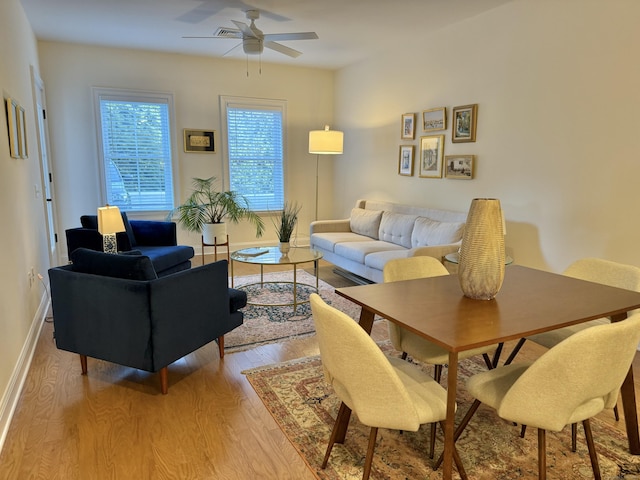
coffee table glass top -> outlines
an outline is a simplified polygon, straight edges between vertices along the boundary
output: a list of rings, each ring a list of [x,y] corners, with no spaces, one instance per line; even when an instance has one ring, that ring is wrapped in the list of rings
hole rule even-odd
[[[281,253],[278,246],[268,246],[264,247],[258,247],[242,249],[231,253],[231,260],[247,263],[266,265],[276,265],[281,264],[288,265],[316,261],[322,258],[322,253],[307,247],[292,247],[287,254]]]

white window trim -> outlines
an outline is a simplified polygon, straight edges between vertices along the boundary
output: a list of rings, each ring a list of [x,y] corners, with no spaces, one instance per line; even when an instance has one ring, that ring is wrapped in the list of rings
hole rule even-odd
[[[220,95],[221,136],[221,150],[223,154],[222,171],[223,169],[223,187],[226,191],[230,186],[229,169],[228,135],[227,112],[227,107],[237,108],[250,107],[248,108],[262,107],[269,109],[280,109],[282,113],[282,130],[283,173],[283,188],[284,200],[286,201],[288,194],[288,144],[287,133],[288,129],[287,110],[287,101],[278,99],[269,99],[250,97],[244,97]],[[269,213],[269,211],[259,212],[262,213]]]
[[[174,95],[170,92],[162,92],[101,87],[91,87],[94,105],[94,123],[96,130],[98,153],[98,165],[100,196],[100,201],[103,206],[106,202],[107,195],[106,188],[106,181],[104,177],[104,154],[102,136],[100,126],[100,98],[112,96],[118,99],[128,99],[132,101],[161,102],[167,102],[169,113],[169,132],[171,144],[171,154],[172,160],[171,164],[173,191],[173,202],[174,206],[178,205],[178,170],[177,140],[175,124]],[[167,211],[135,210],[127,213],[129,216],[144,215],[146,216],[161,213],[167,213]]]

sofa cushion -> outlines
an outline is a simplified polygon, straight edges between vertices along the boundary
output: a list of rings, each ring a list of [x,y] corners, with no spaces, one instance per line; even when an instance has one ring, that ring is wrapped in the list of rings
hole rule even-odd
[[[411,248],[411,237],[415,222],[418,217],[414,215],[408,215],[389,212],[385,211],[382,216],[378,236],[380,240],[392,243],[407,248]]]
[[[194,255],[194,249],[190,246],[144,246],[138,245],[137,249],[141,251],[143,255],[148,256],[151,260],[156,272],[162,272],[170,268],[181,264],[190,260]]]
[[[406,249],[398,245],[389,242],[372,240],[364,242],[348,242],[337,244],[334,250],[335,254],[339,255],[349,260],[364,264],[367,255],[377,252],[395,250],[399,250],[406,251]]]
[[[326,233],[314,233],[311,238],[311,243],[312,247],[322,249],[330,252],[334,252],[336,244],[347,242],[352,242],[375,241],[367,236],[357,234],[350,232],[328,232]]]
[[[138,280],[145,281],[158,278],[150,259],[146,256],[142,255],[128,255],[110,254],[83,248],[78,248],[72,252],[71,257],[73,270],[77,272],[112,277],[133,280]]]
[[[375,252],[370,254],[365,257],[365,265],[370,268],[382,271],[384,268],[384,266],[389,260],[401,258],[405,258],[409,255],[410,251],[403,249],[399,249],[395,250],[392,250]]]
[[[419,217],[415,222],[411,238],[411,243],[412,247],[428,246],[435,245],[444,245],[459,242],[462,238],[465,223],[447,222],[442,222],[423,217]]]
[[[125,212],[121,212],[121,214],[125,228],[125,231],[129,239],[132,248],[137,246],[137,244],[135,236],[133,232],[133,230],[126,213]]]
[[[383,212],[375,210],[368,210],[360,208],[355,208],[351,210],[350,223],[350,228],[352,232],[372,238],[377,240],[380,223]]]

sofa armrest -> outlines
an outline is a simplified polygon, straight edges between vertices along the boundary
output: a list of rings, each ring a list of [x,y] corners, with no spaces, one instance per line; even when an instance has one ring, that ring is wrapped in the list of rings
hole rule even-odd
[[[310,227],[310,234],[318,233],[339,232],[351,232],[350,223],[350,218],[334,220],[323,220],[311,222]]]
[[[177,233],[176,224],[173,222],[145,220],[130,220],[132,230],[137,245],[146,246],[177,246]]]
[[[417,247],[410,250],[409,256],[430,256],[436,258],[440,261],[443,262],[445,255],[456,252],[459,250],[461,242],[457,242],[452,244],[440,245]]]

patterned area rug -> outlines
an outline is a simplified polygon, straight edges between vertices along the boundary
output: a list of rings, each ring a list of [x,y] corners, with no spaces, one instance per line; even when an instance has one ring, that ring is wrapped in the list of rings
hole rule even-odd
[[[234,287],[246,290],[249,302],[265,304],[269,306],[249,305],[244,309],[244,324],[225,335],[225,350],[229,352],[238,351],[268,343],[278,342],[284,339],[315,333],[309,303],[299,303],[296,310],[291,306],[273,306],[293,302],[293,270],[264,274],[264,283],[261,287],[259,274],[234,278]],[[360,308],[351,302],[335,294],[335,288],[320,279],[319,284],[319,293],[325,301],[356,319],[360,317]],[[296,273],[297,277],[297,302],[308,301],[310,294],[315,292],[315,277],[299,268]]]
[[[328,466],[324,471],[320,467],[339,405],[339,401],[324,379],[319,357],[311,357],[277,365],[258,368],[244,372],[253,387],[282,430],[319,479],[342,480],[361,479],[370,428],[362,426],[352,414],[345,445],[335,444]],[[492,409],[481,406],[456,444],[470,480],[491,480],[537,479],[537,434],[535,429],[529,429],[524,439],[519,438],[520,428],[497,417]],[[441,479],[441,470],[433,472],[427,455],[429,426],[422,426],[418,432],[400,432],[380,429],[370,479]],[[602,421],[592,419],[592,428],[603,479],[640,479],[640,458],[629,455],[625,435]],[[593,479],[593,474],[581,425],[578,430],[578,451],[571,453],[571,434],[569,426],[559,433],[547,432],[547,470],[549,479]],[[457,424],[472,402],[463,385],[466,378],[485,369],[481,360],[470,359],[461,361]],[[441,431],[436,444],[436,457],[440,454],[443,445]],[[393,351],[386,341],[382,350]]]

